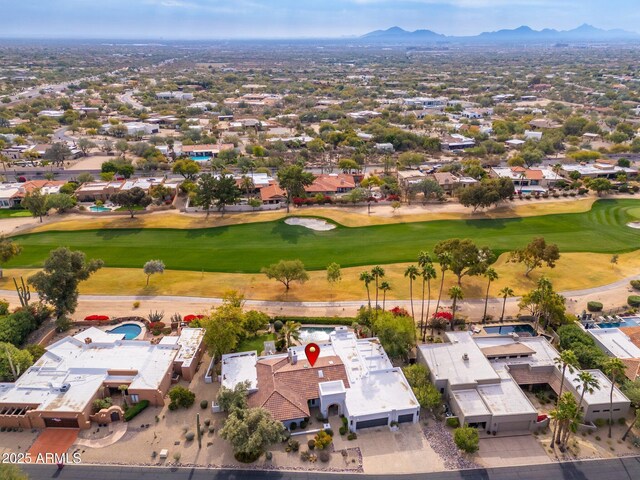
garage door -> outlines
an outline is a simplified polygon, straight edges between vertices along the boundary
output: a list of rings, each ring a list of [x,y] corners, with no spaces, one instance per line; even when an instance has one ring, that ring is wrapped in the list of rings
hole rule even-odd
[[[497,424],[497,429],[499,432],[520,431],[529,431],[530,421],[515,421],[513,422],[502,422]]]
[[[380,426],[385,426],[389,423],[387,417],[382,418],[374,419],[364,421],[360,421],[356,423],[356,429],[368,428]]]
[[[56,417],[49,418],[45,417],[43,419],[46,427],[53,428],[79,428],[78,420],[75,418],[54,418]]]
[[[403,414],[405,415],[400,415],[398,418],[398,423],[413,423],[414,419],[414,414]]]

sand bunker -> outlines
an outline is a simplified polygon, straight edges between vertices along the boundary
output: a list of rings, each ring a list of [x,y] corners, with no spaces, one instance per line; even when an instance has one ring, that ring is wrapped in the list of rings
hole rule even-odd
[[[632,222],[627,224],[627,226],[628,226],[635,229],[640,229],[640,222]]]
[[[315,231],[327,231],[332,230],[336,228],[336,226],[324,220],[312,218],[308,218],[290,217],[285,220],[285,223],[289,225],[301,226]]]

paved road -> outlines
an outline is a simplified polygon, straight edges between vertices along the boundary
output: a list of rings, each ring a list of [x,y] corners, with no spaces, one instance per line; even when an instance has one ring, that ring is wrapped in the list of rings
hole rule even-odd
[[[161,480],[165,479],[178,480],[252,480],[260,479],[305,480],[331,480],[342,479],[389,480],[389,475],[337,474],[332,474],[313,472],[278,472],[244,471],[161,467],[113,467],[82,465],[69,465],[59,472],[54,465],[29,465],[24,468],[32,480],[54,479],[67,480]],[[392,476],[394,480],[559,480],[640,480],[640,457],[627,457],[620,459],[584,461],[527,466],[442,472],[425,474],[413,474]]]

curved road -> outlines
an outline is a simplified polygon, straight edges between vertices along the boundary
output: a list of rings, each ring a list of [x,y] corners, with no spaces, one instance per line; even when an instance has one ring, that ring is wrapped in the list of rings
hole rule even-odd
[[[23,467],[32,480],[56,479],[65,480],[199,480],[255,480],[259,479],[282,480],[354,480],[360,478],[366,480],[389,480],[389,475],[340,474],[315,472],[255,471],[205,469],[184,467],[179,468],[163,467],[105,466],[89,465],[69,465],[59,472],[54,465],[28,465]],[[603,460],[595,460],[512,467],[399,475],[391,477],[395,480],[564,480],[640,480],[640,456]]]

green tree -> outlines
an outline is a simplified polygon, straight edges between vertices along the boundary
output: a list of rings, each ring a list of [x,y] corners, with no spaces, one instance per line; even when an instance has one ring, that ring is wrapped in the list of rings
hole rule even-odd
[[[249,310],[244,315],[243,326],[245,331],[249,334],[256,336],[258,331],[263,330],[267,328],[269,324],[269,316],[265,313],[253,310]]]
[[[226,412],[230,412],[237,409],[241,410],[245,410],[248,406],[247,402],[248,392],[250,385],[249,381],[244,381],[236,384],[232,390],[221,385],[216,398],[216,402],[222,411]]]
[[[509,261],[513,263],[523,263],[526,267],[525,276],[528,276],[535,268],[539,268],[544,264],[550,268],[554,268],[556,263],[560,259],[559,247],[555,244],[547,244],[543,237],[537,237],[522,249],[513,251],[510,256]]]
[[[10,464],[4,463],[0,463],[0,477],[4,480],[29,480],[29,478],[26,474],[22,472],[18,466]]]
[[[442,397],[439,391],[428,379],[429,373],[425,366],[417,363],[403,368],[403,372],[416,397],[421,407],[425,409],[430,410],[438,415],[442,405]]]
[[[77,146],[81,151],[83,155],[83,156],[87,156],[89,152],[89,150],[96,147],[96,144],[94,143],[90,140],[84,137],[81,137],[77,142]]]
[[[455,429],[454,434],[454,441],[457,447],[464,452],[469,454],[477,452],[479,448],[479,434],[477,429],[468,426],[464,426]]]
[[[220,436],[231,444],[236,460],[248,463],[256,461],[269,445],[283,441],[285,428],[282,422],[273,419],[268,411],[262,408],[251,408],[247,409],[233,409],[226,420],[223,427],[219,431]]]
[[[265,274],[267,278],[276,280],[282,283],[285,287],[286,291],[288,291],[292,282],[305,283],[309,278],[308,274],[305,269],[303,263],[299,260],[281,260],[277,263],[261,268],[261,272]]]
[[[326,277],[328,282],[332,288],[332,291],[335,285],[341,281],[341,269],[339,264],[335,262],[331,262],[327,267],[326,273]]]
[[[415,324],[412,318],[402,315],[396,316],[389,312],[382,312],[373,323],[374,330],[387,354],[392,358],[397,358],[407,360],[409,352],[415,345]]]
[[[360,273],[359,280],[363,282],[367,292],[368,304],[369,309],[371,309],[371,299],[369,286],[372,281],[373,281],[373,277],[370,272],[367,271]]]
[[[459,239],[455,238],[442,241],[436,244],[433,251],[439,259],[445,252],[448,256],[448,269],[452,271],[456,276],[458,281],[458,286],[461,286],[461,281],[464,276],[474,276],[483,275],[486,271],[490,263],[492,263],[495,257],[491,250],[487,247],[478,248],[471,239]]]
[[[441,199],[444,195],[444,191],[442,187],[433,179],[424,179],[412,187],[415,191],[423,194],[423,203],[425,203],[432,199]]]
[[[518,305],[520,309],[527,309],[536,319],[536,325],[536,329],[541,319],[545,320],[545,327],[551,323],[558,325],[564,322],[566,313],[565,298],[554,291],[552,283],[544,277],[538,280],[537,287],[533,290],[522,296],[521,300]]]
[[[220,361],[223,354],[229,353],[237,347],[240,337],[245,333],[242,325],[244,317],[241,306],[226,299],[222,305],[212,310],[210,315],[201,321],[201,326],[205,329],[204,342],[211,356]]]
[[[286,321],[279,333],[280,338],[284,341],[285,348],[288,348],[292,346],[300,340],[300,331],[302,324],[298,322],[292,321]]]
[[[130,218],[134,218],[135,211],[140,208],[146,208],[152,201],[151,197],[140,187],[134,187],[128,190],[123,190],[111,195],[110,200],[117,205],[119,205],[130,213]]]
[[[504,316],[506,305],[507,298],[515,295],[515,292],[509,287],[503,287],[500,291],[500,296],[504,297],[503,298],[503,304],[500,318],[500,322],[502,322],[504,318]]]
[[[72,153],[67,145],[59,142],[60,143],[54,143],[50,148],[45,151],[44,158],[47,160],[58,166],[63,166],[66,159],[70,157]]]
[[[196,177],[200,171],[200,167],[197,161],[189,159],[180,159],[175,162],[172,168],[172,172],[179,175],[183,176],[185,179],[193,181]]]
[[[391,290],[391,287],[389,283],[385,281],[382,281],[379,288],[383,293],[382,308],[383,313],[385,311],[386,305],[386,296],[387,292]]]
[[[374,280],[375,284],[375,310],[377,316],[377,311],[379,307],[378,302],[379,282],[385,275],[385,271],[381,266],[376,266],[372,268],[371,274]]]
[[[558,400],[556,408],[549,414],[554,422],[554,433],[552,439],[551,445],[559,445],[561,451],[565,451],[567,446],[570,435],[575,429],[577,425],[577,418],[579,414],[579,407],[572,392],[565,392]]]
[[[484,274],[487,279],[487,287],[486,291],[484,309],[483,313],[482,322],[485,323],[487,316],[487,310],[489,294],[491,283],[499,278],[498,274],[493,268],[489,267]]]
[[[602,178],[597,178],[590,181],[588,185],[589,188],[597,193],[598,196],[601,196],[602,193],[606,193],[610,191],[613,187],[612,183],[608,179]]]
[[[188,408],[192,406],[195,401],[195,394],[188,389],[182,386],[177,385],[173,387],[169,390],[168,395],[171,401],[169,407],[170,410],[174,410],[178,408]]]
[[[59,213],[62,213],[72,208],[76,205],[76,201],[74,197],[68,194],[64,193],[56,193],[54,194],[50,194],[46,196],[46,202],[45,202],[47,210],[54,209]]]
[[[418,266],[421,267],[419,274],[422,279],[420,330],[422,336],[422,340],[424,343],[426,336],[426,320],[428,319],[429,315],[431,296],[431,280],[436,278],[436,272],[433,266],[432,259],[428,252],[421,251],[418,255]],[[428,305],[425,319],[425,286],[428,287]]]
[[[79,251],[72,251],[65,247],[61,247],[51,251],[49,257],[45,260],[43,269],[28,278],[28,283],[32,285],[43,300],[53,306],[56,318],[60,319],[63,315],[74,312],[78,302],[78,286],[80,282],[86,280],[104,265],[102,260],[91,260],[87,261],[84,253]]]
[[[13,240],[5,235],[0,235],[0,278],[3,278],[3,265],[10,260],[18,255],[22,252],[22,247],[14,242]]]
[[[47,196],[43,194],[39,188],[27,193],[21,203],[21,205],[29,211],[34,218],[39,217],[41,223],[42,221],[42,216],[46,214],[47,210]]]
[[[418,278],[419,272],[418,268],[414,265],[409,265],[404,272],[404,276],[409,279],[409,290],[410,296],[411,316],[415,322],[415,317],[413,299],[413,285],[414,281]]]
[[[150,260],[145,263],[143,267],[143,271],[146,276],[146,285],[148,287],[151,275],[156,274],[160,274],[164,273],[165,267],[163,260]]]
[[[440,266],[441,274],[441,279],[438,297],[434,314],[438,312],[440,305],[444,287],[444,280],[446,271],[449,269],[451,258],[451,256],[449,252],[445,250],[441,250],[440,252],[435,252],[436,257]]]
[[[613,357],[609,357],[604,366],[604,372],[608,375],[611,382],[611,386],[609,394],[609,398],[610,402],[609,407],[608,438],[612,438],[613,412],[613,395],[615,387],[615,383],[617,378],[624,374],[626,366],[619,358]]]
[[[216,194],[217,182],[215,177],[209,173],[205,173],[200,176],[196,185],[195,194],[195,202],[199,205],[206,211],[206,217],[209,218],[210,210],[216,200]]]
[[[293,199],[297,197],[303,197],[305,193],[304,188],[312,184],[315,178],[312,173],[304,171],[303,167],[297,165],[285,166],[277,172],[277,177],[280,187],[286,191],[287,205],[287,213],[289,213],[290,205]]]
[[[13,382],[33,364],[33,358],[29,351],[19,349],[11,343],[0,342],[0,381]]]
[[[234,178],[230,175],[223,175],[214,181],[213,197],[218,210],[221,210],[224,216],[225,209],[227,205],[233,205],[239,200],[241,193],[237,186]]]
[[[454,285],[449,290],[449,296],[452,301],[452,317],[450,326],[452,331],[454,330],[455,326],[455,322],[457,307],[457,302],[464,299],[464,294],[460,286]]]

